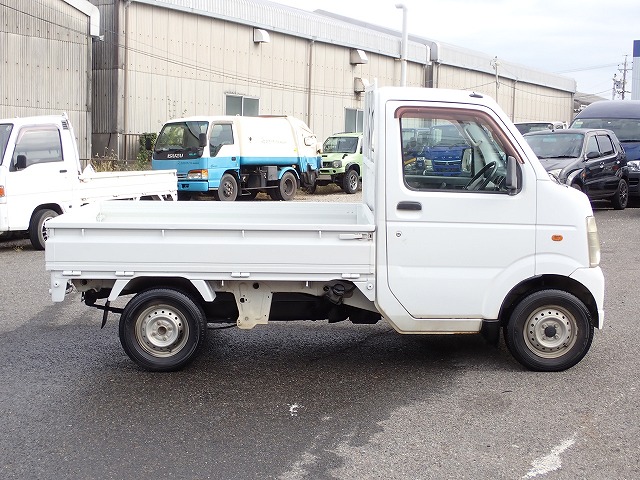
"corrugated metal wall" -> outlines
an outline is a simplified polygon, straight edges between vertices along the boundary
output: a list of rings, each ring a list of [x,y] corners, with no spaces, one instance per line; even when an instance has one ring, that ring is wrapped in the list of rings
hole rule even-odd
[[[344,128],[345,109],[363,109],[363,96],[354,91],[354,77],[383,85],[399,85],[401,68],[399,35],[384,29],[379,30],[261,0],[90,0],[100,11],[102,41],[95,41],[91,50],[87,17],[61,0],[1,1],[2,26],[0,49],[9,77],[3,74],[3,115],[69,112],[80,139],[80,154],[136,159],[140,133],[157,132],[166,119],[183,115],[225,113],[225,97],[230,94],[260,99],[260,114],[289,114],[305,120],[321,139]],[[570,119],[575,81],[500,61],[498,90],[488,55],[412,36],[408,50],[407,85],[472,89],[494,96],[515,121],[534,119]],[[350,64],[350,55],[353,48],[365,50],[369,62],[365,64]],[[269,43],[254,43],[253,28],[264,28],[270,35]],[[434,60],[429,63],[429,46]]]
[[[91,103],[91,38],[89,34],[89,20],[86,15],[60,0],[0,0],[0,63],[2,67],[2,79],[0,83],[0,118],[67,113],[74,127],[78,140],[79,151],[82,158],[89,158],[91,154],[91,119],[90,115]]]
[[[369,63],[354,66],[350,62],[351,48],[270,30],[270,43],[254,43],[253,26],[180,10],[162,8],[143,2],[132,2],[125,8],[104,4],[99,7],[104,20],[105,44],[97,46],[94,62],[94,151],[118,151],[123,158],[134,159],[139,149],[138,135],[147,132],[157,132],[166,120],[181,116],[204,114],[225,114],[225,99],[228,94],[259,98],[261,114],[285,114],[304,119],[321,139],[335,132],[344,130],[345,108],[363,109],[363,96],[354,92],[354,78],[376,79],[380,85],[398,85],[400,78],[400,63],[396,57],[367,52]],[[417,86],[425,85],[425,68],[423,64],[408,63],[407,84]],[[109,31],[121,34],[118,41],[108,39]]]

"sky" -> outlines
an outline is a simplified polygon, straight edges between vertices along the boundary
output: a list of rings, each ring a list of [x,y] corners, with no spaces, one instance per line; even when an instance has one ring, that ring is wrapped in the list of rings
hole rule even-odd
[[[601,0],[559,0],[555,2],[536,0],[271,0],[278,3],[309,11],[320,9],[402,32],[403,10],[395,7],[396,3],[403,3],[407,9],[407,31],[411,34],[473,50],[513,63],[576,79],[578,92],[598,95],[608,99],[612,98],[613,79],[622,80],[625,58],[627,62],[626,91],[631,89],[633,41],[640,40],[640,0],[618,0],[610,4]]]

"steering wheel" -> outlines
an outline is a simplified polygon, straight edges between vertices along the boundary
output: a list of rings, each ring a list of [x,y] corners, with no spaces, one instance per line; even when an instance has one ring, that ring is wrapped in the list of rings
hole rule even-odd
[[[470,190],[481,190],[485,188],[494,176],[497,170],[498,166],[497,162],[492,161],[481,168],[471,179],[463,189]]]

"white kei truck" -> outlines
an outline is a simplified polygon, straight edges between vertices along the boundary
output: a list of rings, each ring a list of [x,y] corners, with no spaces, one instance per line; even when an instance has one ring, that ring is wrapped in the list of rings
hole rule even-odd
[[[49,219],[88,203],[109,199],[177,199],[177,177],[175,171],[157,172],[148,171],[96,172],[89,166],[82,171],[75,135],[68,118],[65,114],[4,119],[0,119],[0,233],[15,232],[28,232],[34,249],[43,250],[47,234],[45,224]]]
[[[422,88],[370,87],[365,94],[363,200],[359,203],[290,202],[104,202],[83,207],[49,221],[44,263],[51,276],[51,300],[61,303],[70,292],[79,291],[85,304],[102,310],[103,326],[110,312],[120,313],[119,334],[122,347],[134,362],[151,371],[174,371],[186,366],[200,352],[210,323],[228,323],[240,329],[286,320],[349,320],[355,324],[385,321],[402,334],[482,334],[495,343],[502,329],[509,352],[525,367],[539,371],[560,371],[576,365],[590,349],[595,329],[603,326],[604,277],[601,270],[599,237],[590,202],[583,193],[552,181],[509,118],[491,98],[472,92]],[[433,129],[453,125],[468,144],[460,166],[448,176],[418,169],[403,149],[402,130],[408,128]],[[131,295],[122,309],[111,305],[118,297]],[[420,158],[420,165],[428,165],[430,159]]]

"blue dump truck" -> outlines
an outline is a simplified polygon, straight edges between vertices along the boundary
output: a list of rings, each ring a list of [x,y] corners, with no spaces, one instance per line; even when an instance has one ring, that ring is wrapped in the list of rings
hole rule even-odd
[[[306,124],[300,120],[289,116],[260,116],[256,117],[224,116],[211,117],[200,116],[172,120],[163,125],[152,151],[152,170],[177,170],[179,200],[188,200],[197,195],[210,195],[221,201],[233,201],[237,199],[254,199],[259,192],[264,191],[274,200],[291,200],[299,187],[310,188],[315,185],[321,163],[320,148],[316,137]]]

